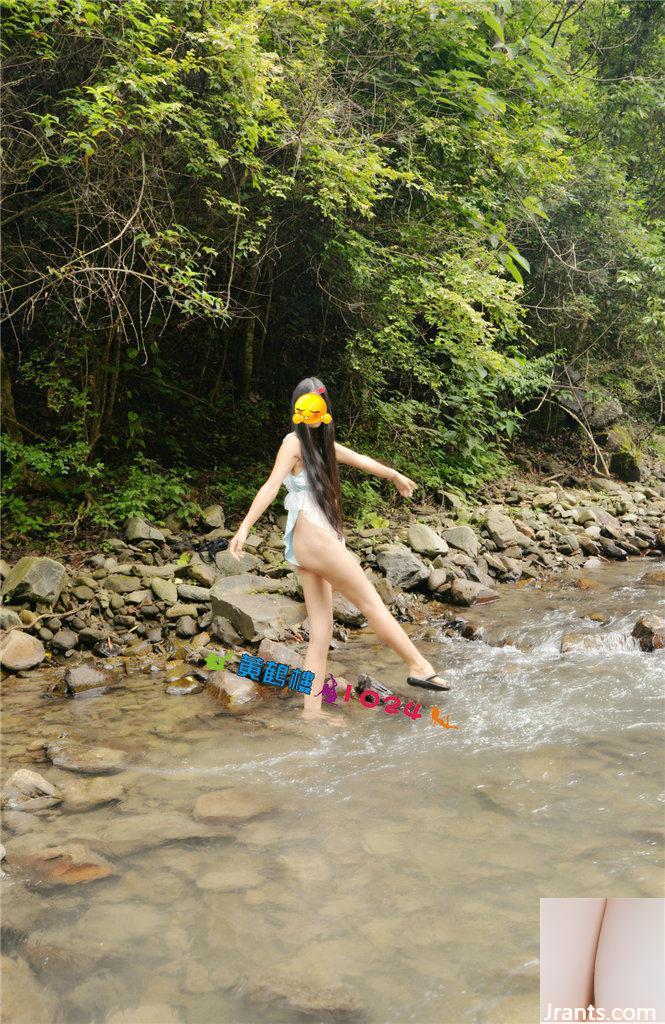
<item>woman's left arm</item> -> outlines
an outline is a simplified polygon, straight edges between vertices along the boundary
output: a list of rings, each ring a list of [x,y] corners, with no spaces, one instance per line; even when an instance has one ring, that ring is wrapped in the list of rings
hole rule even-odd
[[[417,486],[416,482],[396,470],[369,457],[356,452],[336,442],[335,449],[338,462],[346,464],[381,478],[390,480],[404,497],[411,497]]]

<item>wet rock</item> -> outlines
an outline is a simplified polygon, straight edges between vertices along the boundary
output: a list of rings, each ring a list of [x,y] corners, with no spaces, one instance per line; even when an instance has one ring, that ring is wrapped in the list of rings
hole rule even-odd
[[[121,653],[121,648],[105,639],[97,643],[93,648],[93,652],[97,657],[106,658],[115,657]]]
[[[0,663],[2,667],[10,671],[17,671],[30,669],[40,664],[45,658],[45,651],[42,641],[18,629],[13,629],[12,631],[4,634],[0,639]]]
[[[15,602],[27,601],[43,603],[52,606],[59,598],[67,576],[65,566],[50,558],[31,556],[27,556],[20,559],[9,573],[2,586],[2,597],[11,596]]]
[[[342,595],[337,592],[333,592],[333,617],[336,621],[344,623],[348,625],[360,625],[365,622],[365,618],[356,606],[349,601]]]
[[[67,692],[71,695],[82,694],[87,694],[93,691],[100,694],[108,691],[111,684],[115,681],[109,673],[100,671],[91,665],[86,663],[67,669],[64,679]]]
[[[132,517],[127,520],[124,532],[126,540],[133,543],[145,540],[151,540],[160,543],[165,543],[165,536],[160,530],[143,519],[139,517]]]
[[[227,892],[250,889],[260,885],[263,879],[259,872],[252,868],[244,865],[237,865],[206,873],[196,879],[197,888],[204,891]]]
[[[627,556],[625,551],[614,542],[605,537],[599,537],[599,544],[604,554],[609,557],[618,560],[625,560]]]
[[[79,641],[78,635],[74,630],[64,628],[59,630],[54,636],[52,641],[52,645],[55,650],[66,651],[71,650],[76,647]]]
[[[186,696],[203,691],[203,684],[199,681],[191,677],[184,677],[180,682],[169,685],[166,689],[167,695],[176,696]]]
[[[156,577],[151,579],[150,584],[152,591],[158,599],[163,601],[169,606],[175,605],[178,599],[178,590],[176,584],[171,580]]]
[[[212,671],[208,681],[208,692],[221,702],[227,711],[232,714],[245,714],[249,712],[263,699],[260,687],[256,682],[224,670]]]
[[[632,634],[638,641],[642,650],[649,652],[665,648],[665,619],[653,614],[645,614],[638,619],[633,629]]]
[[[430,571],[423,561],[408,548],[398,544],[391,544],[377,554],[377,562],[391,585],[410,591],[428,580]]]
[[[651,571],[643,575],[640,581],[643,585],[654,586],[665,586],[665,569],[656,569],[658,570]]]
[[[434,557],[439,554],[445,555],[448,551],[448,545],[446,541],[428,525],[421,523],[414,523],[409,526],[407,534],[407,542],[412,550],[427,557]]]
[[[294,968],[283,971],[271,971],[244,983],[250,1003],[269,1007],[271,1012],[284,1012],[320,1022],[352,1021],[356,1024],[367,1019],[362,1005],[352,991],[346,986],[333,982],[329,985],[320,983],[318,979],[309,980]]]
[[[38,773],[28,769],[19,769],[8,778],[2,789],[1,802],[4,809],[28,812],[33,812],[59,804],[64,799],[61,790]]]
[[[196,801],[193,811],[194,820],[211,824],[233,823],[247,820],[269,812],[273,809],[271,802],[255,789],[236,787],[202,794]]]
[[[265,637],[276,638],[284,627],[300,624],[306,616],[305,605],[278,591],[286,587],[292,590],[292,586],[283,581],[254,577],[248,574],[242,574],[221,579],[210,590],[213,616],[227,619],[244,639],[251,642]]]
[[[563,634],[560,644],[560,653],[564,654],[576,651],[585,650],[599,650],[599,641],[597,637],[589,634],[580,634],[572,632]]]
[[[3,1024],[53,1024],[58,1006],[58,999],[40,984],[28,965],[24,960],[2,955],[0,959],[2,979],[2,998]]]
[[[10,857],[12,868],[26,875],[31,883],[47,886],[63,886],[89,882],[115,874],[113,866],[102,857],[80,843],[72,842],[52,847],[38,848],[37,844],[43,843],[42,837],[24,837],[12,841]]]
[[[70,813],[79,813],[86,812],[111,803],[116,803],[122,800],[126,791],[126,785],[116,779],[104,778],[81,779],[73,778],[71,779],[63,779],[60,784],[65,810]]]
[[[125,751],[120,749],[101,746],[87,746],[82,742],[65,737],[48,743],[46,750],[47,755],[53,764],[68,771],[84,774],[111,774],[122,770],[127,767],[131,760],[130,755]]]
[[[225,524],[223,507],[217,504],[213,504],[205,508],[202,515],[203,522],[211,529],[223,528]]]
[[[599,589],[601,585],[599,581],[588,577],[579,577],[574,583],[575,588],[586,591],[589,591]]]
[[[138,814],[116,814],[102,829],[96,829],[94,835],[86,836],[86,841],[95,849],[99,849],[111,856],[127,856],[138,852],[188,840],[222,835],[218,827],[213,829],[210,825],[195,821],[190,816],[174,811],[162,809]]]
[[[104,1024],[184,1024],[183,1018],[175,1008],[165,1003],[150,1002],[135,1006],[128,1009],[114,1011],[104,1019]]]
[[[302,668],[303,664],[303,656],[294,649],[285,643],[268,639],[264,639],[259,646],[257,655],[265,661],[272,661],[283,664],[286,664],[294,668]]]
[[[491,602],[499,597],[498,592],[482,584],[470,580],[462,579],[454,579],[450,586],[450,599],[456,604],[466,606]]]

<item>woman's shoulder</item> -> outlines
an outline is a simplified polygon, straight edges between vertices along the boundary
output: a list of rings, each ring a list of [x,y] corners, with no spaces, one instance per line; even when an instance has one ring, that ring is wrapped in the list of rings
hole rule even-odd
[[[288,444],[296,453],[300,453],[300,440],[294,430],[283,437],[283,444]]]

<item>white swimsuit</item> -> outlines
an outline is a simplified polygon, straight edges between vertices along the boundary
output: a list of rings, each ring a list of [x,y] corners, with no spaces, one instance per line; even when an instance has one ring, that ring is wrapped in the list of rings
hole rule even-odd
[[[329,533],[344,544],[344,538],[337,534],[318,504],[307,477],[304,467],[298,474],[288,473],[283,482],[288,491],[283,504],[288,513],[284,536],[285,548],[285,560],[295,565],[299,565],[293,550],[293,533],[299,512],[303,514],[309,521]]]

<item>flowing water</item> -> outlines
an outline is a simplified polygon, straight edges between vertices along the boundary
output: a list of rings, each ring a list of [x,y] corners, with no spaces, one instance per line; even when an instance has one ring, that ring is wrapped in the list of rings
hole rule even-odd
[[[642,653],[629,635],[639,612],[665,613],[665,589],[639,583],[653,562],[634,560],[583,574],[598,586],[580,591],[566,575],[524,587],[503,587],[500,601],[464,614],[485,627],[487,642],[444,637],[433,618],[421,648],[453,681],[454,692],[435,696],[405,687],[397,658],[362,629],[331,656],[334,673],[367,671],[423,705],[420,720],[354,705],[329,710],[349,720],[345,730],[300,726],[295,702],[275,700],[271,720],[229,719],[207,693],[167,698],[161,674],[136,675],[122,691],[91,699],[44,701],[39,683],[10,679],[4,683],[4,772],[29,764],[23,753],[27,744],[57,728],[95,742],[121,743],[134,754],[124,801],[80,815],[55,809],[29,819],[48,843],[95,835],[125,816],[164,814],[164,844],[109,856],[118,874],[86,885],[26,891],[17,877],[2,881],[11,924],[4,951],[27,957],[41,984],[57,999],[56,1021],[70,1023],[223,1024],[329,1020],[431,1024],[518,1024],[538,1020],[538,925],[540,896],[662,896],[663,689],[665,653]],[[200,794],[235,786],[252,787],[272,803],[273,811],[232,827],[226,835],[169,841],[167,816],[174,811],[189,818]],[[428,709],[436,703],[458,731],[433,724]],[[69,774],[48,765],[31,765],[55,782]],[[562,635],[569,633],[568,652],[560,653]],[[407,628],[417,637],[423,624]]]

